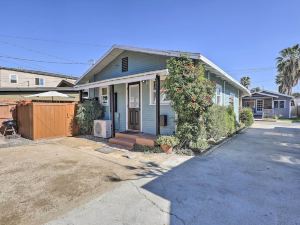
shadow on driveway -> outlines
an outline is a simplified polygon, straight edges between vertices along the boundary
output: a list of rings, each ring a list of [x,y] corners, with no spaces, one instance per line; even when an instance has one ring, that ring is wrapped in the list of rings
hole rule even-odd
[[[213,152],[205,156],[193,158],[146,184],[142,188],[169,201],[170,205],[170,225],[183,224],[187,225],[196,224],[300,224],[299,210],[300,206],[300,129],[289,127],[278,127],[271,125],[266,126],[262,123],[259,127],[250,128]]]

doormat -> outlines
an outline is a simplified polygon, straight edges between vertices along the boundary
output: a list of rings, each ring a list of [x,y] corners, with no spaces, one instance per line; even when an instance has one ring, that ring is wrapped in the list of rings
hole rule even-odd
[[[108,154],[112,152],[116,151],[116,150],[110,147],[103,147],[95,149],[95,151],[102,152],[100,153]]]

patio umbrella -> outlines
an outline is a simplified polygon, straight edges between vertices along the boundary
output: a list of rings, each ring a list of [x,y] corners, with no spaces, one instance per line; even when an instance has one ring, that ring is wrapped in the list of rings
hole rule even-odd
[[[72,97],[66,94],[61,93],[56,91],[47,91],[49,92],[45,92],[31,95],[25,96],[23,96],[27,98],[36,97],[50,97],[52,98],[52,102],[53,102],[53,98],[56,97],[70,98]]]

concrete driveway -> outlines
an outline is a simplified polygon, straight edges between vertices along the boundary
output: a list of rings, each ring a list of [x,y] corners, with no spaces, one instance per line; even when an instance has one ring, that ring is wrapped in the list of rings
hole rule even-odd
[[[74,224],[90,225],[135,224],[151,225],[156,224],[182,224],[186,225],[197,224],[285,224],[300,224],[300,125],[283,123],[259,122],[243,133],[235,137],[214,151],[204,156],[191,158],[159,176],[124,182],[120,187],[108,192],[96,199],[71,211],[58,219],[49,223],[49,225]],[[170,160],[161,166],[166,168],[171,167],[180,162]]]

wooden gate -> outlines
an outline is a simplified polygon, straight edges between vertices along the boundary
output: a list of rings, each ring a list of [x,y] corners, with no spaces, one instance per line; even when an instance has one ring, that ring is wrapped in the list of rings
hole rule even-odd
[[[23,105],[18,105],[17,110],[18,117],[17,117],[19,132],[22,136],[33,140],[46,138],[57,137],[71,136],[76,135],[78,129],[76,125],[75,119],[76,103],[30,103]]]

